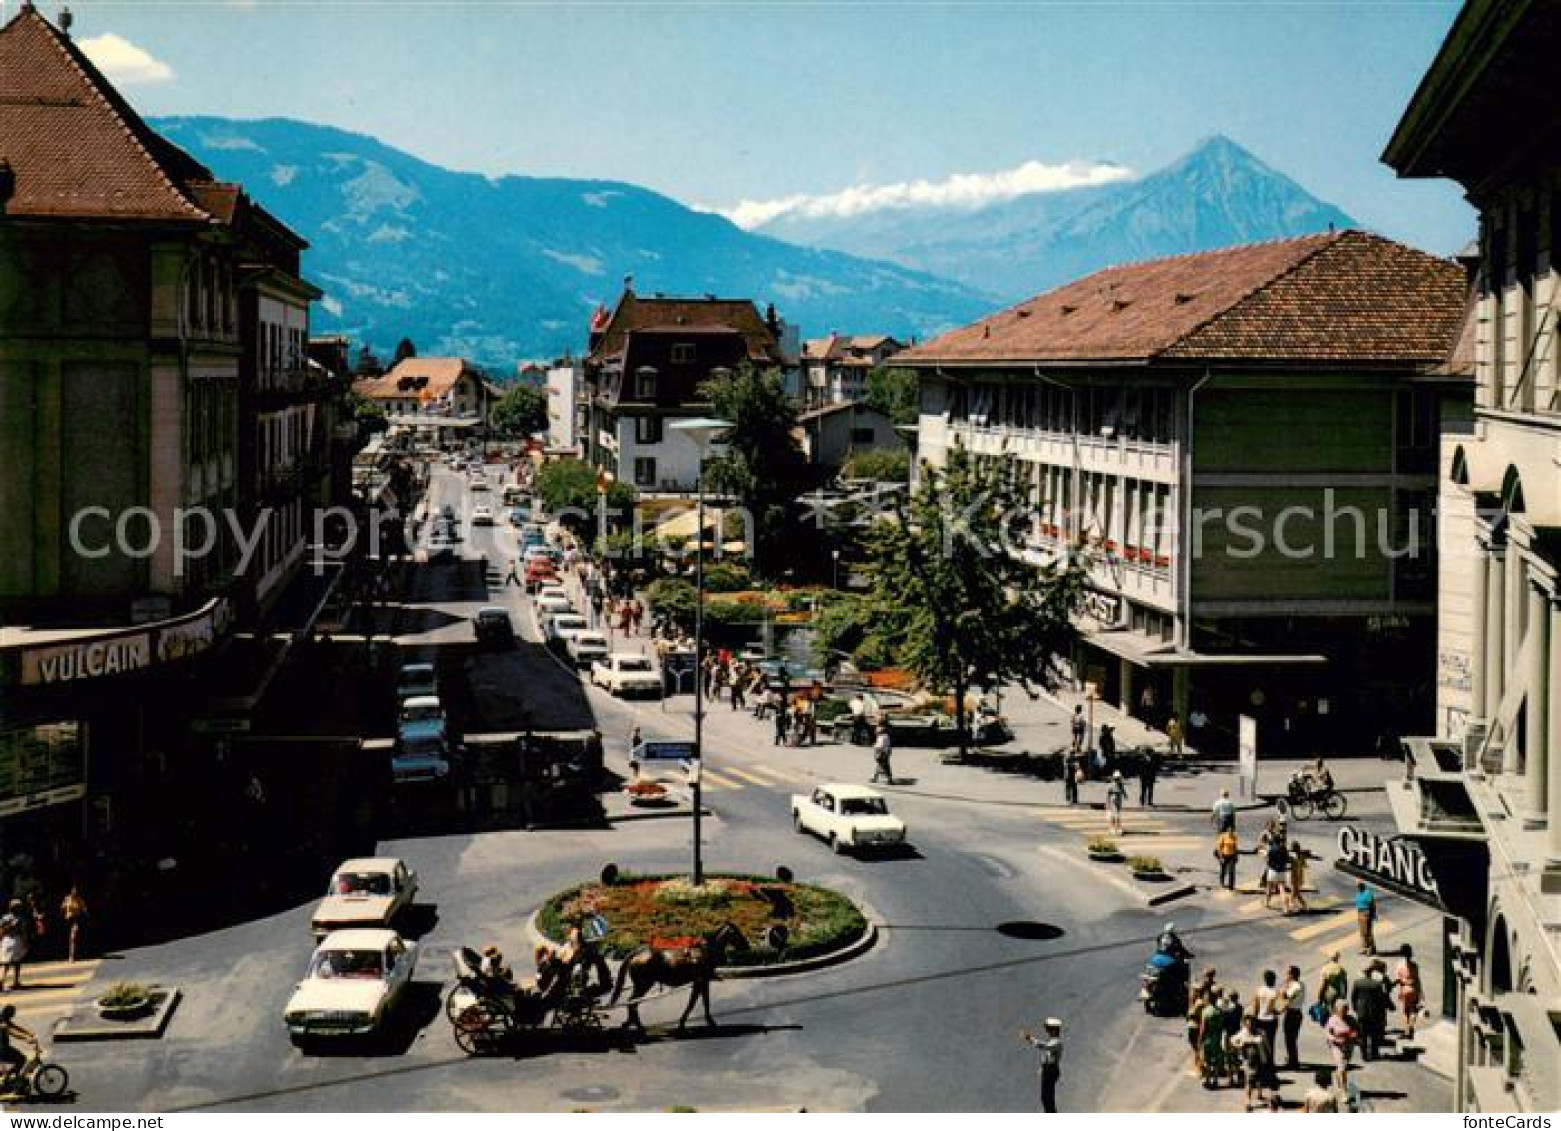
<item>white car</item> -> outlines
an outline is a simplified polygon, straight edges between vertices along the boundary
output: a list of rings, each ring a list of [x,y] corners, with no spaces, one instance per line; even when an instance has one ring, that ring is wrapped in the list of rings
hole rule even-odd
[[[311,928],[317,940],[340,929],[364,927],[389,927],[396,917],[412,905],[418,890],[418,877],[401,859],[391,857],[349,858],[333,873],[327,893],[313,913]]]
[[[555,582],[551,582],[542,586],[538,591],[536,595],[539,599],[545,597],[560,597],[569,601],[569,595],[568,591],[562,584]]]
[[[410,698],[434,694],[436,686],[435,669],[432,663],[402,663],[398,677],[397,692],[398,701],[404,704]]]
[[[484,505],[478,505],[473,508],[471,515],[471,521],[473,525],[479,525],[490,526],[494,525],[494,513],[491,507]]]
[[[606,636],[598,631],[581,631],[570,634],[564,642],[564,649],[575,667],[585,667],[608,657],[610,649]]]
[[[611,654],[593,663],[591,669],[591,682],[617,696],[636,694],[660,694],[662,690],[662,675],[649,657],[639,653],[620,652]]]
[[[546,636],[550,644],[565,645],[570,637],[589,628],[589,620],[580,613],[568,612],[553,614],[547,623]]]
[[[470,476],[468,483],[470,491],[488,491],[488,483],[484,475],[478,473]]]
[[[555,615],[575,612],[572,602],[566,597],[555,595],[550,596],[540,595],[536,598],[535,607],[538,622],[545,627],[549,620]]]
[[[395,931],[386,929],[346,929],[329,933],[315,950],[303,980],[297,984],[283,1015],[293,1044],[301,1046],[313,1038],[362,1037],[377,1033],[394,1007],[402,1000],[415,970],[418,951],[416,943],[402,939]]]
[[[850,849],[883,848],[901,845],[905,840],[906,828],[903,822],[890,814],[884,797],[868,787],[844,783],[829,783],[817,787],[811,795],[792,794],[791,803],[794,827],[800,833],[812,833],[825,839],[836,853],[842,853]]]

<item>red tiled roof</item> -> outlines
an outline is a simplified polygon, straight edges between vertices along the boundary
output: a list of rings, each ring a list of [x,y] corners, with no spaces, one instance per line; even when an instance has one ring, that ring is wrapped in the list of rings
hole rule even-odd
[[[0,29],[0,157],[9,163],[15,175],[15,192],[4,208],[8,216],[126,219],[209,224],[212,218],[193,198],[190,183],[214,181],[210,171],[148,127],[71,40],[28,5]]]
[[[895,364],[1022,361],[1144,361],[1160,359],[1343,361],[1439,361],[1447,356],[1463,320],[1466,280],[1460,266],[1365,232],[1341,231],[1186,255],[1105,269],[897,355]]]
[[[398,362],[390,371],[378,377],[357,381],[353,387],[356,392],[371,398],[390,399],[416,396],[425,400],[446,396],[469,366],[463,358],[411,357]],[[412,382],[419,378],[425,379],[420,388],[402,388],[402,381]]]
[[[752,360],[771,360],[779,357],[779,345],[750,300],[643,298],[627,290],[614,309],[607,324],[591,348],[589,360],[599,364],[607,358],[622,354],[630,334],[637,332],[736,332],[745,339]]]

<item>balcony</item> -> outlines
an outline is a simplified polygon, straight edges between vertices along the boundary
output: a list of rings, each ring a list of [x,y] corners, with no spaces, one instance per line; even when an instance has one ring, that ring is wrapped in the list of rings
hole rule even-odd
[[[254,395],[257,407],[263,412],[303,401],[316,401],[325,399],[333,393],[334,379],[327,373],[323,373],[304,367],[296,368],[257,370],[254,375]]]

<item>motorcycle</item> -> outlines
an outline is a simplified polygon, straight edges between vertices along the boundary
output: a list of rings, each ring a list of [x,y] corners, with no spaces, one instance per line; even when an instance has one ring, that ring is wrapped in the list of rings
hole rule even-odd
[[[1329,820],[1340,820],[1345,816],[1347,809],[1347,799],[1334,787],[1318,790],[1312,781],[1301,771],[1292,774],[1287,784],[1286,796],[1277,803],[1277,807],[1282,815],[1289,814],[1300,820],[1310,819],[1319,811]]]
[[[31,1053],[22,1065],[0,1076],[0,1099],[9,1100],[32,1098],[56,1100],[64,1096],[69,1086],[68,1072],[61,1066],[46,1060],[46,1052],[41,1043],[33,1044]]]
[[[1186,958],[1179,958],[1158,950],[1149,959],[1141,976],[1140,998],[1147,1013],[1159,1016],[1180,1016],[1187,1008],[1190,967]]]

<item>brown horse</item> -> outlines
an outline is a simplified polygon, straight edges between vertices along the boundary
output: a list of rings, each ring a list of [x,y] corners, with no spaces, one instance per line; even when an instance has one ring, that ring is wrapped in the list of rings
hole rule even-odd
[[[683,1030],[696,1003],[702,1000],[707,1024],[714,1026],[710,1002],[710,985],[717,970],[724,962],[727,948],[743,953],[751,948],[740,930],[730,922],[726,922],[686,947],[668,948],[643,947],[623,961],[619,968],[610,1004],[616,1003],[624,990],[626,981],[632,981],[633,991],[627,1005],[628,1013],[624,1027],[644,1030],[637,1005],[654,986],[678,987],[692,985],[691,995],[676,1028]]]

